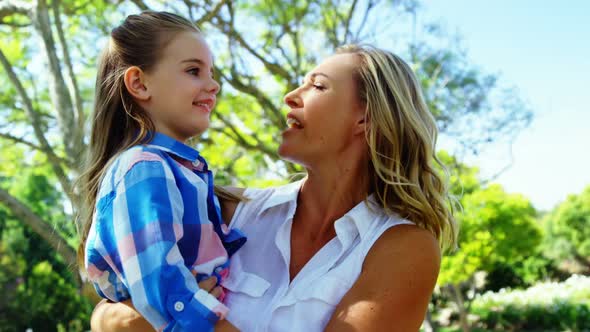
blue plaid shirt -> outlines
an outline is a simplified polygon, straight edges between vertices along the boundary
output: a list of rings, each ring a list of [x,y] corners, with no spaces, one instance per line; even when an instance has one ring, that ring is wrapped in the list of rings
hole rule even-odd
[[[211,331],[216,322],[227,314],[227,308],[213,296],[198,287],[196,276],[201,280],[205,276],[216,275],[220,282],[227,276],[230,256],[245,243],[245,237],[237,230],[229,231],[221,219],[219,203],[213,192],[213,179],[205,161],[196,150],[160,133],[155,133],[149,144],[132,147],[117,156],[104,174],[98,195],[94,217],[86,245],[86,258],[85,263],[89,278],[100,296],[117,302],[131,298],[136,309],[159,331]]]

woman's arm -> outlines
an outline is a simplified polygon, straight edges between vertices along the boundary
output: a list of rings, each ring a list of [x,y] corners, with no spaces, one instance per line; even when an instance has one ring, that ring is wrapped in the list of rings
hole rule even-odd
[[[391,228],[380,237],[369,252],[363,265],[363,271],[353,286],[340,302],[327,326],[325,331],[337,331],[341,332],[354,331],[398,331],[403,332],[418,331],[423,321],[434,286],[435,286],[440,266],[440,249],[437,241],[430,232],[413,225],[400,225]]]
[[[92,314],[91,321],[91,331],[98,332],[120,332],[124,331],[128,332],[155,331],[151,325],[135,310],[130,300],[118,303],[108,302],[107,300],[103,300],[97,304]]]

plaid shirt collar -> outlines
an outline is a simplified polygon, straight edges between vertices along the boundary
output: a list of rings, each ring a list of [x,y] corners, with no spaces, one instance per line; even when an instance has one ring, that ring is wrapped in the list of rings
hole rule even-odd
[[[203,171],[207,171],[208,169],[207,163],[197,150],[177,140],[159,132],[151,133],[151,139],[147,145],[154,147],[167,152],[180,159],[188,161],[197,169]]]

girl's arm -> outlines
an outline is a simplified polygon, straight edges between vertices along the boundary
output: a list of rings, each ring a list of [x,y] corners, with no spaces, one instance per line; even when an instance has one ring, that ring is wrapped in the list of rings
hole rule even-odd
[[[153,329],[149,323],[135,310],[130,300],[119,303],[110,302],[103,300],[97,304],[92,314],[91,321],[91,330],[97,332],[103,332],[111,331],[116,332],[120,331],[133,332],[149,331]],[[238,204],[237,202],[220,198],[222,218],[226,224],[229,224],[234,214]],[[199,283],[199,287],[215,295],[219,287],[215,287],[216,281],[214,276]],[[240,331],[232,325],[226,319],[217,323],[215,327],[215,331],[220,332]],[[244,188],[232,188],[226,187],[225,189],[236,195],[240,195],[244,192]]]
[[[217,298],[199,288],[181,253],[179,240],[188,241],[199,236],[214,236],[213,228],[205,223],[184,225],[183,216],[185,212],[183,194],[177,186],[170,165],[157,153],[139,151],[122,160],[117,169],[122,169],[122,177],[105,179],[108,192],[98,203],[95,221],[91,229],[87,245],[88,269],[92,279],[106,298],[117,300],[130,297],[135,309],[157,329],[174,325],[186,330],[213,328],[218,317],[223,317],[228,310]],[[108,270],[102,270],[107,261],[115,272],[125,276],[126,289],[123,293],[118,284],[113,284]],[[209,250],[217,250],[215,254],[222,258],[216,242]],[[184,228],[194,230],[195,234],[182,234]],[[219,257],[209,257],[213,260]]]
[[[391,228],[380,237],[368,253],[360,276],[338,305],[325,330],[342,332],[355,331],[385,331],[398,332],[418,331],[423,321],[433,289],[436,283],[440,265],[440,251],[438,243],[430,232],[412,225],[400,225]]]

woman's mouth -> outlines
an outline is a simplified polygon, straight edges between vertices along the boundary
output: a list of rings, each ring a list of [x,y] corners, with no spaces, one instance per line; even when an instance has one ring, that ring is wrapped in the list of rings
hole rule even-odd
[[[296,118],[292,117],[288,117],[286,123],[289,128],[300,129],[304,128],[303,127],[302,125]]]

